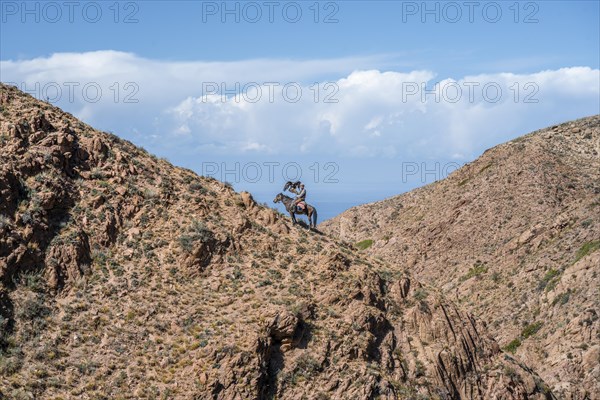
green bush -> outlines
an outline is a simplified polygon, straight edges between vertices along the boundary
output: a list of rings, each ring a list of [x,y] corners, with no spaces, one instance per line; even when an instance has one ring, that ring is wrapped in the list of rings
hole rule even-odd
[[[571,293],[571,289],[567,290],[569,291],[560,294],[555,297],[552,303],[553,306],[557,304],[564,305],[569,301]]]
[[[373,240],[369,239],[358,242],[353,246],[359,250],[364,250],[372,246],[373,242]]]
[[[178,240],[183,249],[187,252],[192,252],[195,242],[205,243],[211,241],[214,237],[213,232],[209,230],[203,222],[195,220],[193,220],[191,224],[186,233],[181,235]]]
[[[521,334],[521,336],[525,339],[526,339],[531,336],[538,332],[541,327],[542,327],[543,323],[538,321],[538,322],[533,323],[526,326],[523,330]]]
[[[320,363],[311,356],[306,353],[297,358],[295,367],[294,372],[299,375],[307,378],[312,376],[316,374],[321,368]]]
[[[544,290],[549,291],[553,289],[557,282],[559,278],[559,276],[561,272],[555,269],[551,268],[551,269],[547,271],[543,278],[540,281],[538,285],[538,290]]]
[[[420,377],[425,376],[426,372],[426,370],[424,364],[420,360],[416,360],[415,363],[415,375],[416,377]]]
[[[504,350],[514,354],[516,351],[519,346],[520,348],[521,342],[519,338],[517,338],[513,340],[504,348]]]
[[[600,248],[600,240],[594,240],[596,241],[591,241],[586,243],[582,245],[578,251],[577,250],[575,261],[573,262],[577,262],[581,259],[587,255],[592,253]]]
[[[415,291],[413,295],[414,298],[419,301],[424,300],[428,295],[427,291],[421,288],[420,288],[416,290]]]
[[[24,355],[20,347],[11,347],[5,351],[0,353],[0,374],[4,376],[9,376],[17,372],[22,368],[23,364]]]
[[[44,296],[41,293],[26,299],[17,307],[15,317],[23,323],[23,327],[22,334],[25,339],[29,339],[37,337],[43,332],[47,325],[46,318],[50,315],[51,311],[46,305]]]
[[[468,273],[460,278],[461,281],[465,281],[474,277],[477,277],[484,273],[488,272],[488,267],[485,265],[481,263],[475,263],[473,267],[469,269]]]

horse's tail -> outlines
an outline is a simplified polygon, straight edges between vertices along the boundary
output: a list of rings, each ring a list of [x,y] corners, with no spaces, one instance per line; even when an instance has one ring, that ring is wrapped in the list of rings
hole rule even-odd
[[[317,212],[316,208],[313,208],[312,218],[313,222],[313,226],[316,228],[317,224]]]

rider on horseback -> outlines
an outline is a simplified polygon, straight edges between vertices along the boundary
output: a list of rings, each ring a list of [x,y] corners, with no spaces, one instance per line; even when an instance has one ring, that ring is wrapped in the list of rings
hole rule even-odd
[[[293,204],[296,208],[298,211],[302,211],[303,207],[301,208],[299,205],[300,202],[305,202],[306,196],[306,190],[303,183],[300,183],[299,188],[299,192],[297,188],[293,187],[290,188],[289,191],[297,195],[294,200]]]
[[[281,193],[278,194],[273,201],[275,203],[283,203],[294,225],[297,221],[294,214],[305,215],[309,218],[309,229],[316,229],[317,223],[317,212],[316,208],[306,203],[305,199],[306,197],[306,191],[304,186],[301,182],[297,181],[296,182],[288,181],[283,188],[284,191],[289,191],[297,195],[294,199]]]

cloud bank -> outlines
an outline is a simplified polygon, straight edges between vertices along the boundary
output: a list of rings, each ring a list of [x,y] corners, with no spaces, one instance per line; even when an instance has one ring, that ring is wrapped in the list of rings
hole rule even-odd
[[[41,98],[46,98],[88,122],[150,147],[154,151],[206,154],[271,156],[294,153],[306,155],[391,158],[417,160],[429,158],[469,160],[490,146],[543,126],[600,112],[600,70],[582,66],[520,74],[484,74],[454,78],[437,76],[436,71],[420,70],[397,71],[385,66],[391,64],[386,57],[363,57],[322,60],[251,60],[231,62],[173,61],[153,60],[118,51],[100,51],[84,53],[58,53],[44,58],[0,61],[2,82],[12,82]]]

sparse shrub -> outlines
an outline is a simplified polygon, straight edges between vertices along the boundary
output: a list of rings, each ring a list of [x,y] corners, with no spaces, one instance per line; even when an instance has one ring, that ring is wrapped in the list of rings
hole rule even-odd
[[[571,293],[572,292],[570,288],[567,292],[562,293],[556,296],[553,301],[552,304],[553,306],[557,304],[564,305],[569,301]]]
[[[46,321],[46,317],[50,315],[50,309],[45,304],[44,297],[39,294],[26,299],[16,313],[16,317],[24,322],[23,336],[27,339],[37,337],[47,325]]]
[[[426,372],[425,366],[424,365],[420,360],[416,360],[415,365],[415,375],[417,378],[420,377],[425,376]]]
[[[45,289],[44,280],[42,273],[31,272],[33,273],[22,274],[18,279],[20,284],[24,285],[25,287],[34,292],[43,293]]]
[[[243,280],[244,278],[244,276],[239,267],[240,266],[236,266],[234,269],[232,276],[232,279],[235,280]]]
[[[600,248],[600,240],[595,240],[586,243],[582,245],[578,251],[577,250],[575,261],[573,262],[577,262],[584,257],[592,253]]]
[[[21,216],[21,220],[24,224],[29,225],[33,225],[34,221],[34,218],[31,212],[29,211],[25,211]]]
[[[0,353],[0,375],[7,377],[19,371],[23,364],[24,355],[20,347],[10,347],[6,352]]]
[[[417,301],[421,301],[427,298],[428,296],[428,294],[426,290],[422,288],[418,288],[420,289],[416,289],[413,295],[413,296]]]
[[[123,276],[125,273],[125,271],[123,267],[119,264],[113,260],[110,260],[108,264],[109,264],[110,268],[113,272],[114,275],[118,277]]]
[[[518,338],[517,338],[513,340],[506,346],[505,346],[504,350],[514,354],[516,352],[517,348],[521,346],[521,340]]]
[[[195,242],[205,243],[210,241],[214,238],[213,232],[208,229],[204,223],[200,221],[194,220],[191,225],[188,229],[188,232],[184,234],[179,237],[179,242],[183,249],[187,252],[192,252]]]
[[[90,174],[91,179],[102,180],[106,179],[106,175],[105,174],[100,168],[96,167],[94,168],[93,168]]]
[[[359,250],[364,250],[372,246],[373,242],[373,240],[369,239],[358,242],[353,246]]]
[[[551,398],[551,394],[552,392],[549,386],[545,383],[540,380],[536,379],[535,382],[537,387],[546,397],[547,398]]]
[[[592,219],[589,219],[582,221],[581,226],[585,228],[586,228],[590,227],[593,223]]]
[[[494,283],[498,283],[501,279],[501,274],[499,272],[495,272],[491,274],[491,279]]]
[[[236,206],[238,206],[240,208],[245,208],[245,205],[241,197],[236,197],[234,201]]]
[[[517,378],[518,376],[518,375],[514,368],[510,366],[506,365],[503,368],[504,375],[508,377],[512,380]]]
[[[556,285],[558,283],[559,277],[561,273],[560,271],[553,268],[549,269],[544,276],[538,284],[538,290],[544,290],[549,291],[553,289]]]
[[[200,183],[196,182],[192,182],[189,187],[189,190],[196,193],[201,194],[205,194],[207,193],[207,189],[203,187]]]
[[[300,355],[296,360],[296,364],[293,372],[302,377],[308,378],[315,375],[319,370],[320,372],[321,367],[320,363],[307,353]]]
[[[281,280],[282,278],[282,274],[278,271],[274,269],[269,269],[267,272],[268,275],[272,278],[276,280]]]
[[[262,287],[272,285],[272,281],[269,279],[265,279],[258,282],[257,287]]]
[[[83,375],[89,375],[95,371],[99,366],[99,364],[92,361],[86,360],[84,360],[84,361],[76,365],[77,370]]]
[[[127,374],[126,371],[122,370],[121,370],[119,374],[115,377],[114,382],[114,384],[118,387],[119,387],[123,386],[126,382],[127,378]]]
[[[151,188],[145,188],[143,193],[143,197],[148,200],[154,199],[159,197],[159,194],[155,189]]]
[[[4,215],[2,214],[0,214],[0,231],[5,229],[6,227],[10,226],[10,219]]]
[[[526,339],[531,336],[538,332],[541,328],[543,324],[543,323],[538,321],[538,322],[533,323],[526,326],[522,331],[521,336],[525,339]]]
[[[484,263],[476,262],[473,267],[469,269],[468,273],[460,278],[461,281],[465,281],[469,279],[474,277],[478,277],[482,274],[487,273],[488,269],[488,268]]]
[[[493,163],[490,163],[488,164],[482,168],[479,172],[480,174],[484,172],[488,169],[492,167],[493,165]]]

